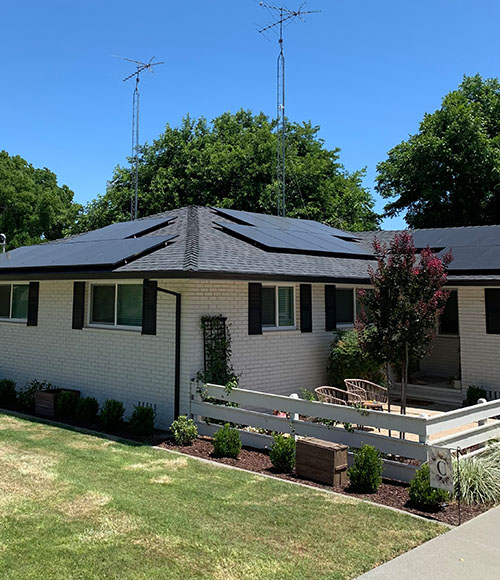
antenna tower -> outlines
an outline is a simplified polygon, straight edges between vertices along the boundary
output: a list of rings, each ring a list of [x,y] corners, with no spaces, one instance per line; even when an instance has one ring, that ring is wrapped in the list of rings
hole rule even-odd
[[[277,32],[279,31],[279,43],[280,51],[277,60],[277,113],[276,117],[277,151],[277,190],[276,194],[277,200],[277,214],[284,217],[286,214],[286,166],[285,162],[286,144],[285,90],[285,63],[283,33],[283,25],[296,18],[304,21],[303,17],[309,14],[318,13],[321,11],[302,11],[304,3],[296,10],[291,10],[285,7],[268,4],[260,1],[259,5],[267,9],[276,20],[272,23],[259,29],[258,33],[264,33],[270,30]]]
[[[123,79],[124,82],[135,77],[135,88],[133,94],[132,119],[132,160],[134,167],[134,196],[131,200],[131,220],[137,219],[138,215],[138,176],[139,154],[139,88],[140,74],[147,70],[153,72],[152,67],[163,64],[165,62],[153,62],[154,56],[147,63],[123,57],[117,57],[136,65],[136,71]]]

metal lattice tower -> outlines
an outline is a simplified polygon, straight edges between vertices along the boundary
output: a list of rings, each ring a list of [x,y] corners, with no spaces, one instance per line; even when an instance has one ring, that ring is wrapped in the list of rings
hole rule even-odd
[[[139,88],[140,74],[147,70],[153,72],[152,67],[163,64],[165,62],[153,62],[155,57],[152,57],[148,63],[127,58],[121,57],[117,58],[136,64],[136,71],[130,75],[123,79],[124,82],[135,77],[135,86],[133,94],[132,121],[132,161],[134,165],[134,196],[131,200],[131,220],[137,219],[138,215],[138,177],[139,155],[139,114],[140,110],[139,103]]]
[[[270,30],[279,31],[279,45],[280,49],[277,61],[277,103],[276,124],[277,146],[277,163],[276,167],[277,189],[276,195],[277,201],[277,215],[286,216],[286,164],[285,160],[286,146],[286,127],[285,104],[285,63],[283,33],[283,25],[298,17],[302,20],[304,15],[318,13],[321,11],[302,11],[304,4],[301,5],[298,10],[291,10],[282,6],[279,7],[262,2],[258,2],[260,6],[266,8],[276,19],[274,22],[258,30],[259,34]]]

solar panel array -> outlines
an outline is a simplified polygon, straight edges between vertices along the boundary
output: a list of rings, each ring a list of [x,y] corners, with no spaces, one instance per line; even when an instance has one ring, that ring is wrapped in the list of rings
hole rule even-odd
[[[343,256],[359,258],[373,258],[370,250],[359,245],[355,235],[314,221],[256,214],[254,213],[234,210],[216,209],[217,213],[222,216],[234,220],[240,223],[217,222],[216,224],[228,233],[246,240],[268,251],[295,253]]]
[[[0,270],[43,269],[71,267],[79,269],[89,268],[106,269],[111,269],[160,248],[177,236],[175,235],[166,235],[144,236],[149,233],[171,223],[176,218],[148,218],[141,220],[118,223],[78,236],[62,240],[56,243],[49,243],[18,248],[0,255]]]
[[[107,267],[111,268],[131,260],[163,246],[175,236],[170,235],[116,240],[88,241],[79,242],[75,241],[22,247],[0,255],[0,270],[10,269],[39,268],[50,268],[73,267],[77,268],[94,267],[103,268]]]
[[[415,245],[418,249],[429,247],[437,251],[440,256],[451,250],[453,260],[449,267],[449,272],[464,271],[487,271],[500,270],[500,226],[475,226],[459,228],[443,228],[411,231]]]
[[[148,218],[135,221],[124,222],[116,223],[84,234],[67,241],[88,241],[111,240],[124,239],[138,237],[165,226],[172,222],[175,218],[167,218]]]

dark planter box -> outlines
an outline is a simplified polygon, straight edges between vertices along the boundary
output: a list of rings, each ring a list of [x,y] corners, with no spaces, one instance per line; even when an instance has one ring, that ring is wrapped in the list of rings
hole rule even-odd
[[[347,484],[347,455],[348,447],[345,445],[329,442],[314,438],[306,438],[297,440],[296,449],[296,475],[333,486],[341,486]]]
[[[48,390],[35,392],[35,413],[38,415],[49,418],[56,418],[57,400],[58,396],[63,392],[69,392],[74,394],[75,400],[80,396],[80,391],[71,389],[52,389]]]

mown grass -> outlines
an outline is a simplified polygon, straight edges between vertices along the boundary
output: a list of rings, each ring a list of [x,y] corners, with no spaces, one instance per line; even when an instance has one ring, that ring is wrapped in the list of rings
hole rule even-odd
[[[204,579],[232,580],[241,579],[350,579],[443,532],[443,527],[369,504],[198,461],[165,451],[115,442],[5,415],[0,415],[0,577],[5,580],[49,578],[53,580]]]

